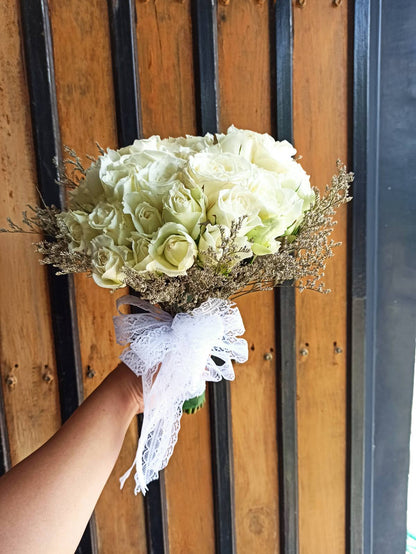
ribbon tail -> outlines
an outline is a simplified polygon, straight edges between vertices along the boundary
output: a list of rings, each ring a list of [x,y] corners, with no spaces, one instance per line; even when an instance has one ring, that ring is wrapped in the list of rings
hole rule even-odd
[[[124,485],[126,481],[130,475],[132,470],[134,467],[136,463],[136,460],[135,460],[128,470],[123,475],[123,476],[119,478],[120,484],[120,489],[123,489]]]
[[[135,479],[136,485],[134,490],[134,494],[136,495],[141,492],[144,496],[148,489],[142,467],[143,448],[144,448],[143,440],[140,438],[134,461],[130,467],[120,479],[120,489],[124,489],[123,488],[126,481],[130,476],[133,469],[136,468]]]
[[[185,384],[176,380],[172,365],[172,358],[168,357],[162,364],[161,368],[151,387],[144,385],[144,418],[138,446],[134,462],[120,480],[122,486],[135,468],[134,478],[136,483],[135,494],[139,492],[146,493],[148,483],[158,478],[160,472],[167,464],[170,458],[177,440],[182,412],[183,397]],[[147,385],[152,381],[150,369],[142,378]]]

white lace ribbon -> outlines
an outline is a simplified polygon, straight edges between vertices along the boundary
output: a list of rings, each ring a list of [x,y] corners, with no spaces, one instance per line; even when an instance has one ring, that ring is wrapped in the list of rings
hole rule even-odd
[[[247,341],[237,337],[245,333],[244,325],[238,308],[231,301],[220,299],[210,299],[189,313],[180,313],[174,317],[146,301],[130,295],[117,299],[117,309],[126,304],[140,308],[144,313],[120,315],[113,318],[118,344],[130,344],[119,358],[138,376],[142,376],[144,407],[144,415],[142,428],[135,459],[132,465],[120,480],[121,488],[135,466],[135,493],[146,493],[148,483],[158,478],[158,473],[167,465],[177,440],[184,401],[203,394],[206,381],[233,380],[235,376],[231,360],[242,363],[248,360]],[[212,359],[211,355],[221,359],[223,364],[218,367]]]

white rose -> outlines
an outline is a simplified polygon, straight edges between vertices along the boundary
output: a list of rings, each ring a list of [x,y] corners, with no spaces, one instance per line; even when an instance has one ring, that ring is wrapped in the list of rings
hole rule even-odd
[[[89,215],[89,225],[98,232],[104,233],[109,236],[119,245],[127,245],[129,237],[134,228],[129,217],[124,215],[121,204],[117,203],[100,202]]]
[[[160,149],[162,142],[159,135],[154,135],[146,139],[136,139],[131,146],[128,147],[131,154],[138,153],[145,151],[156,151]]]
[[[127,164],[123,163],[121,155],[116,151],[108,149],[106,154],[100,157],[100,163],[99,176],[105,188],[113,189],[120,179],[130,176],[130,170]]]
[[[258,146],[255,153],[253,161],[257,166],[276,172],[286,172],[294,161],[292,157],[296,154],[296,149],[287,141],[274,141],[272,138],[273,144],[268,141]]]
[[[232,125],[228,129],[226,134],[216,134],[217,141],[222,151],[235,154],[240,156],[251,162],[253,162],[254,155],[257,143],[260,141],[267,140],[267,137],[274,142],[273,138],[268,135],[263,136],[258,133],[248,130],[239,129]]]
[[[146,266],[146,270],[152,272],[160,272],[170,276],[185,275],[187,270],[192,266],[197,255],[197,247],[194,241],[183,226],[175,223],[169,222],[162,226],[149,246],[149,259],[151,260]]]
[[[136,189],[135,176],[135,167],[125,162],[130,156],[120,156],[119,152],[114,151],[109,149],[106,154],[100,157],[100,177],[106,198],[110,202],[114,200],[120,201],[124,193]]]
[[[300,197],[296,191],[282,186],[282,176],[266,170],[259,169],[256,173],[256,177],[249,186],[249,190],[256,196],[260,205],[259,215],[263,223],[273,220],[273,227],[276,231],[275,237],[282,236],[290,226],[302,216],[303,212],[304,200]]]
[[[199,240],[198,249],[198,258],[204,267],[215,260],[218,262],[223,254],[222,244],[224,239],[227,240],[230,235],[230,230],[226,227],[218,225],[207,224],[203,226],[203,229]],[[237,237],[235,243],[236,251],[231,267],[243,259],[248,258],[252,256],[250,244],[246,237]],[[211,250],[210,255],[209,256],[207,250]]]
[[[200,230],[199,222],[206,220],[206,212],[205,208],[206,198],[200,189],[196,187],[191,190],[187,188],[181,183],[175,183],[165,196],[163,200],[163,207],[162,214],[164,222],[172,222],[180,224],[184,226],[194,239],[198,237]]]
[[[161,211],[162,207],[162,200],[164,196],[175,183],[180,182],[180,172],[185,162],[168,154],[164,154],[163,157],[151,163],[140,171],[137,175],[140,191],[146,192],[150,199],[150,204],[157,206]]]
[[[70,240],[68,247],[70,251],[76,251],[90,253],[90,241],[99,233],[90,227],[89,222],[89,214],[83,211],[77,210],[71,210],[66,212],[62,212],[57,215],[58,222],[62,222],[64,225],[64,230],[66,235]]]
[[[138,190],[139,186],[137,182],[136,175],[132,174],[122,178],[116,183],[113,189],[106,188],[106,198],[111,202],[121,202],[125,195],[131,192]]]
[[[188,159],[190,155],[205,151],[214,144],[214,136],[208,132],[204,137],[198,136],[187,135],[184,137],[172,138],[172,137],[162,140],[162,148],[168,152],[184,159]]]
[[[68,196],[69,198],[69,208],[73,210],[80,210],[90,212],[99,201],[104,199],[104,189],[99,176],[100,166],[99,168],[99,163],[93,163],[87,171],[85,176],[79,184],[76,189],[70,191]]]
[[[123,156],[121,160],[123,164],[129,166],[133,172],[138,173],[142,169],[147,167],[154,162],[166,160],[168,154],[162,150],[145,150],[143,151],[133,152],[127,156]]]
[[[223,253],[223,248],[221,248],[223,237],[229,236],[229,229],[216,225],[208,224],[203,227],[198,245],[199,258],[203,265],[207,264],[210,258],[206,254],[207,250],[211,249],[215,259],[218,261]]]
[[[144,201],[144,196],[139,192],[133,192],[125,195],[123,201],[124,213],[130,214],[134,226],[138,232],[150,237],[162,226],[162,218],[159,210],[148,202]]]
[[[289,167],[287,172],[278,176],[282,187],[290,189],[296,192],[296,193],[303,201],[303,211],[307,210],[315,203],[315,194],[310,184],[310,177],[301,166],[300,164],[293,160],[292,163]]]
[[[108,148],[108,152],[99,158],[100,164],[100,169],[99,174],[106,196],[108,200],[121,200],[126,193],[138,190],[139,186],[137,181],[140,171],[156,161],[164,158],[166,154],[156,151],[149,151],[133,150],[130,154],[125,151],[134,146],[115,151]]]
[[[185,177],[190,187],[197,186],[201,187],[208,199],[208,207],[210,207],[216,202],[218,195],[221,190],[232,188],[236,184],[243,186],[250,182],[252,175],[252,166],[247,160],[235,154],[229,153],[223,153],[205,152],[194,155],[190,158],[187,166],[184,172]]]
[[[91,262],[92,268],[92,276],[95,282],[101,287],[115,289],[124,286],[124,274],[122,270],[123,266],[128,262],[131,257],[131,250],[124,246],[119,246],[115,245],[113,239],[106,235],[100,235],[91,240],[92,256]]]
[[[225,135],[217,135],[218,144],[224,152],[230,152],[239,155],[258,166],[272,171],[281,172],[285,172],[289,164],[293,161],[292,158],[296,153],[296,149],[287,141],[276,141],[267,133],[262,134],[247,130],[242,130],[235,127],[231,126]]]
[[[213,206],[208,210],[207,217],[212,224],[219,224],[230,228],[233,221],[241,217],[245,216],[240,233],[242,235],[244,235],[253,228],[261,224],[261,220],[259,216],[260,205],[256,196],[247,189],[240,186],[235,186],[230,189],[220,190],[218,196],[217,200]]]
[[[131,235],[131,240],[132,258],[129,259],[127,264],[135,270],[138,271],[142,271],[146,270],[146,266],[151,260],[148,254],[150,240],[145,237],[139,233],[133,231]]]
[[[263,255],[274,254],[279,250],[280,242],[275,239],[282,234],[281,229],[281,224],[279,219],[270,219],[252,230],[248,233],[247,237],[251,244],[251,248],[254,254],[259,256]]]

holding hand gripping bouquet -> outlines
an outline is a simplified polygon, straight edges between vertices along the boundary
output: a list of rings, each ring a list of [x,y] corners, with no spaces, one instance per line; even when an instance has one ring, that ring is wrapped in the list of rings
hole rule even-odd
[[[140,309],[140,313],[115,316],[114,321],[118,343],[129,345],[120,357],[143,380],[144,402],[144,420],[135,462],[122,480],[122,484],[136,465],[136,492],[145,492],[148,484],[168,462],[177,439],[183,409],[192,412],[203,404],[205,382],[235,378],[231,359],[241,363],[247,360],[247,342],[241,338],[244,328],[239,312],[232,300],[243,294],[272,288],[288,280],[298,279],[299,287],[325,292],[321,280],[327,258],[331,256],[334,243],[329,240],[334,209],[348,201],[348,188],[352,177],[339,162],[338,172],[322,198],[310,185],[309,177],[293,157],[297,152],[287,141],[276,142],[271,136],[230,127],[226,134],[161,139],[154,136],[117,151],[103,151],[86,171],[75,156],[71,162],[81,177],[63,175],[61,183],[70,188],[68,210],[60,212],[54,208],[34,208],[32,217],[24,214],[24,223],[35,230],[42,230],[46,236],[36,247],[43,255],[43,262],[53,264],[63,273],[88,272],[99,286],[112,289],[128,286],[139,294],[120,298],[118,307],[126,303]],[[11,231],[23,231],[22,227],[11,222]],[[215,365],[212,356],[221,361],[222,365]]]

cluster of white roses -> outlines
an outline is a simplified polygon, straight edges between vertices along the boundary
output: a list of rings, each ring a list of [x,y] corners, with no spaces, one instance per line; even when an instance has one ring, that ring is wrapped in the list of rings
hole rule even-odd
[[[69,210],[59,214],[69,235],[69,250],[85,252],[91,256],[93,278],[98,285],[108,288],[124,287],[123,267],[127,265],[138,272],[162,273],[171,276],[184,275],[195,262],[202,267],[212,259],[212,252],[220,258],[223,238],[228,236],[233,221],[244,216],[237,238],[239,253],[235,259],[235,263],[245,258],[276,253],[280,247],[278,238],[293,231],[315,199],[308,176],[300,165],[293,158],[296,151],[288,141],[277,142],[269,135],[238,129],[232,126],[223,134],[162,139],[157,135],[144,140],[136,140],[133,145],[115,151],[110,149],[91,166],[80,184],[70,195]]]

